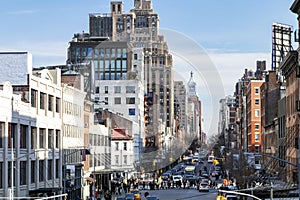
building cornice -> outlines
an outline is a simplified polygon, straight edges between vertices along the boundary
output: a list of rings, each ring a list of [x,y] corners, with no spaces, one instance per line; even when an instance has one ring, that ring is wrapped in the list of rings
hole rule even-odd
[[[300,13],[300,0],[295,0],[290,8],[290,10],[294,13],[299,15]]]

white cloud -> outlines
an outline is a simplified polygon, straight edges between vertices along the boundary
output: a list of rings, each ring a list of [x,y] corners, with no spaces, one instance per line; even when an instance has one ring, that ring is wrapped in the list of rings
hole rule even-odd
[[[267,60],[267,66],[270,65],[270,54],[266,53],[222,53],[219,51],[208,51],[207,55],[201,54],[189,55],[193,62],[190,62],[179,56],[173,55],[174,62],[175,80],[182,80],[186,84],[190,76],[190,71],[194,71],[194,79],[197,84],[197,92],[202,104],[202,113],[204,120],[204,130],[209,136],[217,133],[218,127],[219,100],[227,95],[233,95],[236,82],[243,76],[245,68],[256,70],[256,60]],[[195,67],[193,67],[193,64],[200,64]],[[221,78],[221,81],[216,79]],[[270,70],[270,67],[266,68]]]
[[[267,64],[267,70],[271,69],[271,61],[270,63],[271,58],[271,54],[269,53],[210,53],[209,51],[209,55],[213,62],[217,68],[218,71],[221,76],[225,91],[225,94],[230,94],[232,95],[234,91],[235,83],[241,78],[244,73],[245,68],[246,69],[251,69],[255,70],[256,68],[256,61],[261,60],[266,60]]]
[[[26,51],[30,52],[33,56],[33,66],[35,67],[52,65],[65,64],[66,58],[66,50],[68,46],[68,43],[66,42],[49,41],[37,42],[28,41],[24,41],[22,42],[18,42],[14,44],[10,44],[9,46],[5,46],[1,45],[0,51]]]

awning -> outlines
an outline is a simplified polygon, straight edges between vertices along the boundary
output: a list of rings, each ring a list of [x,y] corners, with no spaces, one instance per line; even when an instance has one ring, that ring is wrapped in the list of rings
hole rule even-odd
[[[96,182],[96,180],[94,178],[90,177],[86,177],[85,180],[87,180],[91,182]]]
[[[124,172],[124,169],[100,169],[102,170],[97,170],[91,173],[96,174],[107,174],[117,172]]]

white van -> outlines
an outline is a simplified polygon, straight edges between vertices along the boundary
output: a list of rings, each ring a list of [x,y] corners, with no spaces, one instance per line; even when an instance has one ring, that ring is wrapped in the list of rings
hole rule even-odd
[[[208,157],[208,161],[207,159],[208,163],[213,163],[213,162],[215,158],[215,157],[211,155],[209,156]]]

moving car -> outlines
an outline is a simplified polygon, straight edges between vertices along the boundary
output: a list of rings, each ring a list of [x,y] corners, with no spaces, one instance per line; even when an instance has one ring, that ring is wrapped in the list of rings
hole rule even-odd
[[[229,194],[225,196],[226,198],[226,200],[238,200],[239,198],[237,195]]]
[[[202,181],[199,186],[199,192],[209,192],[210,187],[209,186],[208,182],[206,182]]]
[[[211,155],[209,156],[208,157],[207,163],[208,162],[209,163],[213,163],[213,162],[215,158],[215,157]]]
[[[163,173],[162,176],[161,176],[163,180],[169,180],[167,179],[171,178],[171,173]]]
[[[181,181],[182,183],[182,176],[180,175],[173,175],[172,178],[174,182],[176,182]]]

